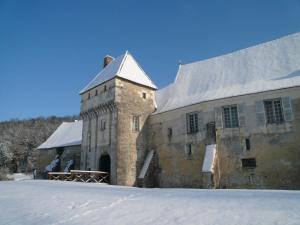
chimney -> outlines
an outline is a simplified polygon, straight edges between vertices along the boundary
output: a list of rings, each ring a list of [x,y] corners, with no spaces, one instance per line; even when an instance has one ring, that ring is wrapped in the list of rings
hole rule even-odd
[[[107,66],[113,59],[114,61],[114,58],[112,56],[106,55],[104,58],[103,68]]]

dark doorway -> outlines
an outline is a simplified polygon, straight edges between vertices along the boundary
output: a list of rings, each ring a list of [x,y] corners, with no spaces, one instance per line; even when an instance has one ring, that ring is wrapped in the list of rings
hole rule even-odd
[[[107,172],[110,173],[110,166],[111,162],[109,154],[105,154],[101,155],[101,156],[99,160],[99,171]]]
[[[207,144],[215,144],[216,142],[216,129],[215,122],[209,122],[211,123],[207,123]]]

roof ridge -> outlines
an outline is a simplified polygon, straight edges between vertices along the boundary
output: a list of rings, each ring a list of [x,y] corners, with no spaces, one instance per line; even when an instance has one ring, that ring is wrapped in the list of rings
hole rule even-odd
[[[241,52],[243,52],[247,50],[255,48],[279,41],[285,39],[289,38],[292,36],[300,35],[300,30],[299,32],[293,33],[276,38],[269,41],[261,42],[257,44],[256,44],[243,48],[232,51],[229,52],[224,54],[215,56],[208,58],[203,59],[201,60],[195,61],[188,63],[184,64],[180,64],[183,66],[187,66],[189,65],[198,63],[203,62],[210,60],[213,60],[218,58],[227,56]]]

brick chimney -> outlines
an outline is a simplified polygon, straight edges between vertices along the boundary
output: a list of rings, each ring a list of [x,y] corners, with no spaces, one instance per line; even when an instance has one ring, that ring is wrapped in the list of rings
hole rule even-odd
[[[114,58],[112,56],[106,55],[104,58],[103,68],[107,66]]]

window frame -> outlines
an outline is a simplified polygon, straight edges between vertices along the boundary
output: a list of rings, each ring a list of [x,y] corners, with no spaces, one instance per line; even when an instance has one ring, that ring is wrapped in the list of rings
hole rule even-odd
[[[251,147],[250,138],[245,138],[245,147],[246,151],[250,151],[251,149]]]
[[[280,98],[275,98],[273,99],[269,99],[263,100],[264,106],[264,111],[266,120],[266,124],[281,124],[285,122],[283,106],[282,99]],[[276,107],[276,103],[278,103],[279,101],[279,109],[277,104],[277,106]],[[271,105],[271,108],[267,108],[270,107]]]
[[[101,119],[100,127],[103,132],[106,128],[106,120],[105,119]]]
[[[199,132],[199,123],[198,112],[190,112],[192,113],[188,113],[187,112],[186,117],[187,133],[190,134],[194,134]]]
[[[132,118],[132,131],[135,132],[139,132],[140,130],[140,116],[138,115],[133,115]]]
[[[223,124],[224,128],[238,128],[240,126],[239,115],[238,109],[238,105],[226,105],[228,106],[223,106],[222,108]],[[233,109],[236,109],[236,118],[233,118]],[[226,115],[225,110],[227,110],[227,108],[229,113],[228,116]],[[229,120],[229,124],[226,122],[228,122],[227,117]],[[234,120],[236,120],[236,122],[234,125]]]

